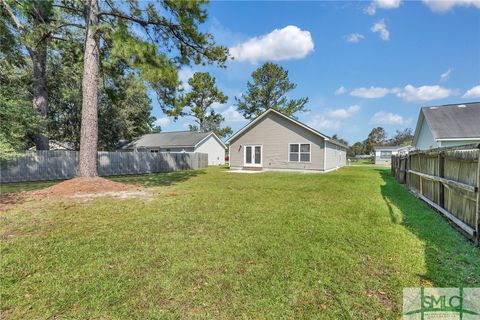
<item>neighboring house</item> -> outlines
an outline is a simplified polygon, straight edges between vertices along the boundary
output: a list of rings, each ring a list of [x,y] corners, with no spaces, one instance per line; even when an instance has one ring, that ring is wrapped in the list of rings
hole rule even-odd
[[[49,150],[62,150],[71,151],[75,150],[73,146],[68,143],[64,142],[59,142],[54,140],[50,140],[49,143]],[[34,146],[30,148],[29,147],[28,151],[36,151],[36,147]]]
[[[480,102],[470,103],[449,105],[425,107],[421,108],[416,128],[412,145],[417,149],[424,150],[441,147],[449,147],[480,143]]]
[[[391,157],[394,155],[400,154],[402,153],[406,153],[412,149],[412,147],[410,146],[376,146],[374,147],[375,155],[375,164],[378,165],[390,165],[391,163]]]
[[[268,109],[228,139],[229,147],[229,157],[231,169],[279,170],[300,170],[329,171],[346,165],[346,146],[338,142],[310,127],[273,109]]]
[[[144,135],[138,139],[127,144],[120,148],[121,151],[166,152],[191,152],[208,153],[208,165],[221,165],[225,164],[225,155],[226,145],[212,132],[202,132],[180,131],[178,132],[164,132]]]

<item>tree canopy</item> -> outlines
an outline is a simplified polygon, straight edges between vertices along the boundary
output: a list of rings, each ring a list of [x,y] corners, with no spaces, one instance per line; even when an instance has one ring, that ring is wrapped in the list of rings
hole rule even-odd
[[[123,2],[90,0],[83,2],[71,0],[54,1],[0,0],[0,68],[1,72],[0,111],[3,119],[0,125],[0,143],[2,150],[23,150],[36,142],[35,137],[40,133],[49,138],[70,143],[77,148],[81,146],[80,135],[81,126],[91,124],[88,130],[98,142],[98,149],[111,150],[120,139],[131,139],[148,132],[162,130],[154,125],[155,119],[151,114],[151,97],[158,100],[161,108],[166,111],[177,108],[181,97],[177,72],[182,65],[215,63],[223,68],[228,57],[227,48],[216,45],[211,34],[200,31],[199,26],[207,19],[206,1],[129,1]],[[85,68],[86,41],[89,29],[98,49],[98,71],[92,76],[99,80],[89,86],[82,82]],[[96,105],[92,113],[96,121],[82,121],[82,112],[94,106],[90,102],[82,108],[86,91],[91,94]],[[42,52],[40,64],[30,54],[31,47]],[[43,66],[38,72],[42,76],[43,84],[39,85],[35,73],[35,64]],[[34,103],[39,95],[44,103],[41,109]],[[219,120],[213,116],[209,122],[215,123]],[[35,93],[41,86],[42,94]]]
[[[288,75],[288,71],[276,64],[268,62],[264,64],[252,73],[252,81],[247,81],[247,92],[239,98],[235,97],[237,109],[247,119],[251,119],[259,115],[268,109],[272,108],[288,116],[293,116],[295,113],[307,111],[304,106],[309,102],[307,97],[296,99],[289,99],[287,96],[288,93],[296,88],[296,84],[290,82]]]
[[[232,129],[228,127],[221,128],[221,124],[224,120],[223,116],[215,111],[213,107],[214,103],[223,104],[229,99],[226,95],[217,88],[215,78],[208,73],[204,72],[197,72],[187,81],[191,89],[183,96],[175,109],[167,111],[167,114],[177,119],[180,117],[192,117],[195,123],[189,125],[189,130],[203,132],[214,131],[220,138],[232,133]]]
[[[368,136],[365,140],[354,143],[349,149],[348,152],[349,156],[361,155],[366,154],[370,154],[374,151],[374,146],[378,145],[391,146],[406,146],[411,144],[413,140],[413,130],[410,128],[406,128],[402,130],[397,130],[392,138],[388,138],[385,130],[381,127],[377,127],[372,129]]]

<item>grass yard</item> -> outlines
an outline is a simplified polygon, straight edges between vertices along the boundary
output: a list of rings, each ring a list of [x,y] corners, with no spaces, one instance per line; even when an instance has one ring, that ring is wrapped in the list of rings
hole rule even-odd
[[[247,174],[226,173],[222,168],[166,174],[118,177],[112,180],[142,184],[154,193],[153,199],[95,199],[88,202],[73,201],[27,202],[1,214],[1,319],[161,319],[197,318],[204,319],[397,319],[401,316],[402,288],[424,286],[455,287],[480,286],[480,250],[467,241],[440,216],[410,194],[390,177],[388,170],[372,166],[352,166],[326,174],[267,173]]]

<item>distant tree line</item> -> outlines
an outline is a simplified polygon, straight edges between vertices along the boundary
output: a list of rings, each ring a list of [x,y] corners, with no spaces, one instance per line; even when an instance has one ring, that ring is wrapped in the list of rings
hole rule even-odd
[[[348,156],[362,155],[366,155],[370,154],[374,151],[374,147],[378,145],[391,146],[406,146],[411,144],[413,140],[413,131],[410,127],[403,130],[397,130],[393,137],[387,139],[387,134],[383,127],[377,127],[372,129],[368,136],[365,140],[357,142],[350,146],[348,150]]]

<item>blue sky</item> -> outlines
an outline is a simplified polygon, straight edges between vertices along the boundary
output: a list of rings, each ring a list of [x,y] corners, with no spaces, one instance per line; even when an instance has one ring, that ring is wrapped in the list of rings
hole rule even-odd
[[[244,92],[251,73],[264,62],[271,61],[279,64],[289,71],[290,79],[299,86],[289,95],[293,98],[309,96],[308,113],[297,113],[299,120],[328,135],[337,134],[352,143],[365,139],[373,126],[383,126],[390,136],[398,129],[415,126],[420,106],[480,101],[480,0],[451,0],[418,2],[391,0],[378,0],[370,2],[245,2],[213,1],[208,5],[209,19],[202,29],[212,33],[219,44],[229,47],[235,60],[228,62],[226,69],[192,66],[180,70],[180,77],[184,82],[196,71],[208,71],[216,78],[218,87],[230,98],[227,104],[214,106],[226,119],[225,124],[237,130],[247,123],[234,108],[234,96]],[[192,119],[184,118],[175,122],[164,116],[158,106],[154,106],[154,115],[164,131],[186,130]]]

